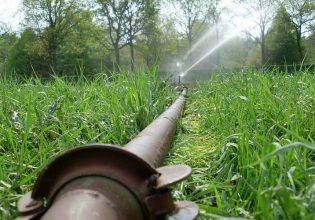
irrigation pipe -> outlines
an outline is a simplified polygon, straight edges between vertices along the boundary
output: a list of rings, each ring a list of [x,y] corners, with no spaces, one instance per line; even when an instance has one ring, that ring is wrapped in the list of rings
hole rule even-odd
[[[191,173],[191,168],[186,165],[176,165],[160,167],[175,133],[177,122],[185,105],[187,90],[185,89],[176,101],[163,113],[133,139],[123,147],[99,144],[87,145],[69,150],[57,157],[41,171],[33,187],[32,191],[23,196],[18,203],[19,219],[64,219],[96,219],[124,220],[137,219],[177,219],[188,220],[196,218],[198,214],[198,208],[193,202],[185,201],[175,202],[172,197],[170,187],[188,177]]]

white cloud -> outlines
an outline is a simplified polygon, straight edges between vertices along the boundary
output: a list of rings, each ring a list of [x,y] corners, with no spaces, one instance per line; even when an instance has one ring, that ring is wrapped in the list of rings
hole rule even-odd
[[[21,5],[21,0],[0,0],[0,21],[4,23],[15,31],[19,29],[19,24],[22,19]]]

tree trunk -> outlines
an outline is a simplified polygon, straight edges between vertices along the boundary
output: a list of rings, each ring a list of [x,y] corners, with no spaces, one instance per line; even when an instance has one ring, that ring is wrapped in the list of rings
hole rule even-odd
[[[50,39],[49,37],[48,44],[48,51],[49,61],[49,65],[52,70],[53,71],[57,71],[57,47],[54,36],[53,35]]]
[[[135,60],[134,55],[134,47],[133,40],[131,37],[130,42],[130,49],[131,63],[131,70],[134,71],[134,64]]]
[[[260,27],[261,34],[260,32],[261,42],[260,41],[261,50],[261,65],[265,65],[266,63],[266,46],[265,31],[265,27],[266,26],[262,25]]]
[[[300,62],[301,61],[304,59],[304,55],[303,50],[301,43],[301,39],[299,40],[297,40],[297,45],[300,58]]]
[[[115,45],[114,51],[115,49],[115,55],[116,67],[119,68],[120,64],[120,53],[118,45]]]
[[[266,59],[265,56],[266,58],[266,53],[265,48],[266,50],[265,45],[265,37],[263,34],[261,37],[261,65],[264,65],[266,63]]]
[[[148,55],[147,54],[146,59],[145,57],[147,67],[150,67],[151,65],[150,59]]]
[[[301,35],[301,26],[299,31],[299,29],[296,30],[296,41],[299,55],[300,59],[300,61],[302,61],[304,57],[303,49],[301,43],[302,38]]]

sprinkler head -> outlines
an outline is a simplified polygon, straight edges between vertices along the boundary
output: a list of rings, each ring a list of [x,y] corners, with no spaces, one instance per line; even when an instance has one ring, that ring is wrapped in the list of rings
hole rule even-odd
[[[182,65],[182,63],[178,61],[177,60],[176,65],[177,67],[181,67]]]

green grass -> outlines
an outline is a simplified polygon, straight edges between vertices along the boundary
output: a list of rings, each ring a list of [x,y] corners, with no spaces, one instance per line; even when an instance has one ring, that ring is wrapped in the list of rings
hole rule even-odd
[[[276,73],[263,74],[250,72],[242,73],[213,75],[211,82],[194,87],[191,92],[183,118],[180,122],[176,140],[167,160],[168,164],[186,163],[193,168],[193,175],[187,180],[174,188],[174,197],[179,200],[193,200],[200,206],[201,212],[200,219],[218,218],[224,216],[235,216],[260,219],[314,219],[315,197],[315,75],[308,73],[299,73],[292,75],[283,75]],[[67,149],[89,143],[110,143],[123,146],[148,124],[174,100],[174,94],[166,84],[158,80],[154,72],[150,74],[143,73],[114,75],[110,78],[100,75],[89,81],[82,77],[77,80],[71,80],[57,77],[46,82],[36,79],[31,79],[20,82],[9,77],[0,76],[0,218],[14,218],[16,214],[16,201],[26,192],[30,190],[41,168],[54,156]]]
[[[159,80],[154,72],[149,74],[144,72],[132,74],[122,73],[118,75],[114,75],[109,79],[101,75],[92,80],[86,80],[82,77],[77,80],[66,80],[57,77],[44,83],[38,79],[30,79],[23,82],[4,76],[0,77],[0,215],[0,219],[13,219],[16,215],[16,201],[26,192],[30,190],[40,170],[50,159],[66,149],[90,143],[109,143],[121,145],[126,143],[155,118],[159,114],[164,111],[165,107],[172,102],[173,94],[168,86]]]
[[[193,169],[192,177],[175,188],[174,194],[176,198],[196,201],[201,209],[201,219],[216,218],[222,216],[234,216],[259,219],[315,219],[315,199],[315,75],[310,73],[297,73],[293,75],[283,75],[275,73],[262,74],[249,71],[245,73],[226,74],[214,75],[209,83],[197,86],[191,93],[186,112],[181,124],[181,130],[176,140],[168,162],[173,164],[182,163],[189,164]]]

